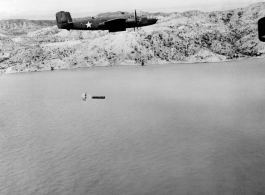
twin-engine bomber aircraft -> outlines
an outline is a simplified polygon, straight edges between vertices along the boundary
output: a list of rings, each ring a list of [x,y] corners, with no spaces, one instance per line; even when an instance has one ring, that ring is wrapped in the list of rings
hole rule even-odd
[[[258,25],[258,32],[259,40],[263,42],[265,42],[265,17],[264,17],[260,19],[259,18]]]
[[[56,13],[56,19],[57,25],[59,29],[64,29],[71,30],[69,29],[78,30],[109,30],[109,32],[126,31],[126,28],[132,28],[146,26],[154,24],[158,21],[154,18],[148,18],[147,16],[143,16],[137,17],[136,10],[134,16],[132,15],[125,14],[121,11],[121,15],[117,16],[101,17],[95,18],[93,17],[89,19],[81,20],[73,22],[73,21],[69,12],[59,11],[61,12]]]

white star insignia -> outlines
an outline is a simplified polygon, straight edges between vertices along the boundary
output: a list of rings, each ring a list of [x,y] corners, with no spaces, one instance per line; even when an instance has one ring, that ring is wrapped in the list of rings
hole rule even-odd
[[[89,20],[87,24],[86,23],[87,28],[90,27],[91,29],[91,23],[89,23]]]

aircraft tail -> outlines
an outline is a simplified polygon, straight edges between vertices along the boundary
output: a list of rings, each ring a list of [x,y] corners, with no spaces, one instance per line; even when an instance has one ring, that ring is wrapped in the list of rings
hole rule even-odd
[[[73,23],[73,21],[70,13],[69,12],[59,11],[61,12],[57,12],[56,15],[56,19],[57,27],[60,29],[65,29],[70,30]]]
[[[258,25],[258,32],[259,40],[263,42],[265,42],[265,17],[264,17],[260,19],[259,18]]]

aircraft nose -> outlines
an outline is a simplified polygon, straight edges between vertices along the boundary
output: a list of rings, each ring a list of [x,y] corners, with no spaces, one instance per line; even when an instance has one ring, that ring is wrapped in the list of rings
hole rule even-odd
[[[155,18],[151,19],[150,18],[150,23],[153,24],[154,24],[159,20]]]

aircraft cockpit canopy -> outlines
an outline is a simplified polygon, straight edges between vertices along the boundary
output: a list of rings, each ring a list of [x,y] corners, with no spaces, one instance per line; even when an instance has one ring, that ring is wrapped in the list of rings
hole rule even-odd
[[[150,19],[157,19],[155,16],[151,15],[147,15],[147,18]]]

